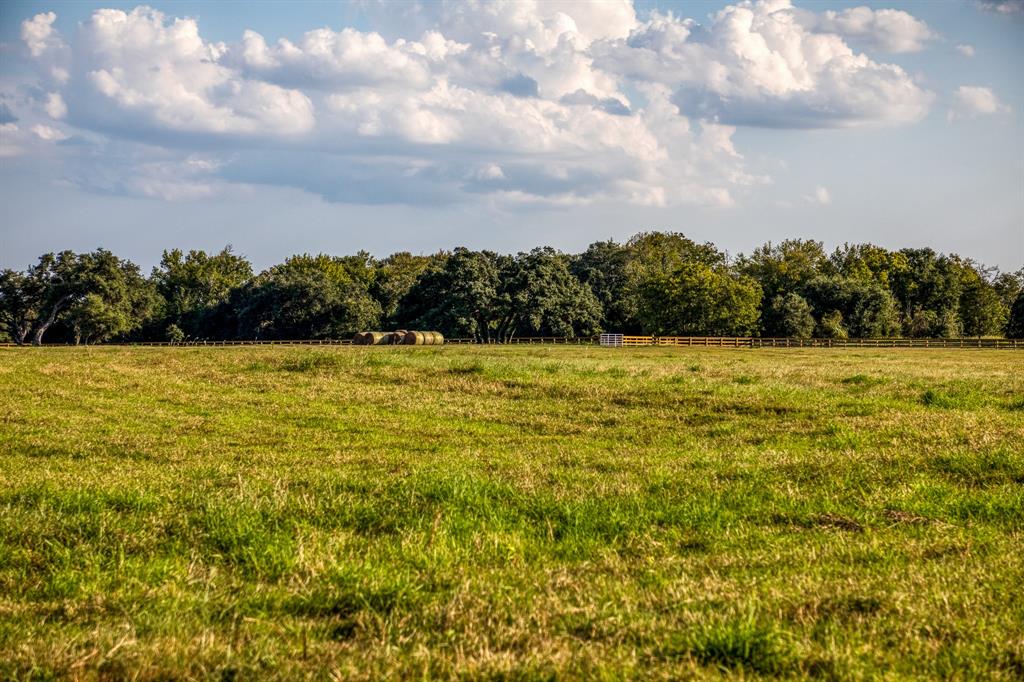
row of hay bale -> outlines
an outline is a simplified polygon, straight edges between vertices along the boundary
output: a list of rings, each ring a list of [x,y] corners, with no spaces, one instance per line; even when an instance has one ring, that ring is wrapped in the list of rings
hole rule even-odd
[[[394,332],[380,332],[376,331],[355,333],[352,344],[361,345],[444,345],[444,337],[440,332],[426,331],[413,331],[399,330]]]

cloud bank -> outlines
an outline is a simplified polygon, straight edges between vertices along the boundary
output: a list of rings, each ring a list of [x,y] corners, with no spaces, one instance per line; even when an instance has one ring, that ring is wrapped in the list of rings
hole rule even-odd
[[[910,124],[926,116],[935,97],[907,72],[855,48],[887,53],[918,52],[938,37],[925,23],[902,11],[859,8],[817,14],[782,0],[741,2],[718,11],[707,24],[654,11],[642,21],[629,0],[588,4],[550,0],[495,2],[470,1],[372,5],[367,12],[378,31],[324,28],[272,43],[249,29],[233,44],[205,40],[195,18],[171,17],[143,5],[130,11],[98,9],[69,36],[57,33],[53,11],[27,18],[20,27],[25,59],[36,67],[38,97],[4,97],[8,154],[20,154],[38,144],[61,145],[69,180],[87,187],[179,201],[259,184],[296,187],[340,202],[438,204],[474,201],[558,207],[609,200],[655,206],[679,204],[729,206],[751,186],[770,181],[746,161],[732,140],[737,127],[837,128]]]

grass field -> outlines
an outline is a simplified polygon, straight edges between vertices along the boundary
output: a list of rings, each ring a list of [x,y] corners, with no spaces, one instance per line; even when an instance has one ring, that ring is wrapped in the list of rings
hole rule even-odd
[[[365,678],[373,677],[668,678],[732,675],[857,679],[881,676],[1021,679],[1024,664],[1024,354],[1007,351],[606,349],[579,347],[0,349],[0,677]]]

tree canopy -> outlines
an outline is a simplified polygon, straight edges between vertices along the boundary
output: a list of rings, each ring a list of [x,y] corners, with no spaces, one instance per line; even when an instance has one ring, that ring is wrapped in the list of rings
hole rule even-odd
[[[0,339],[20,344],[52,342],[96,343],[108,340],[343,338],[361,330],[380,328],[435,329],[450,337],[469,337],[481,342],[504,342],[523,335],[586,336],[602,331],[667,335],[746,335],[847,337],[1024,335],[1024,270],[1006,274],[955,254],[940,254],[929,248],[890,250],[871,244],[845,244],[828,254],[821,242],[797,239],[767,244],[734,259],[711,243],[699,243],[678,232],[641,232],[626,242],[596,241],[578,255],[543,247],[513,255],[462,248],[424,256],[402,251],[380,259],[364,251],[349,255],[296,255],[255,275],[251,262],[228,247],[218,252],[167,250],[148,278],[134,264],[107,251],[46,253],[25,270],[0,270]]]

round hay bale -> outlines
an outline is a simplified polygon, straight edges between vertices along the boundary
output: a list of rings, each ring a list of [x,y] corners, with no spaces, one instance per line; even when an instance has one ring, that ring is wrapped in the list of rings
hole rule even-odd
[[[357,332],[353,338],[353,344],[358,345],[366,345],[367,341],[367,333],[363,332]]]
[[[424,339],[426,345],[436,345],[437,341],[436,340],[437,333],[432,331],[424,332]]]
[[[434,345],[443,345],[445,342],[443,335],[439,332],[432,332],[434,336]]]
[[[404,335],[402,343],[405,345],[415,345],[416,341],[416,331],[407,331]]]

